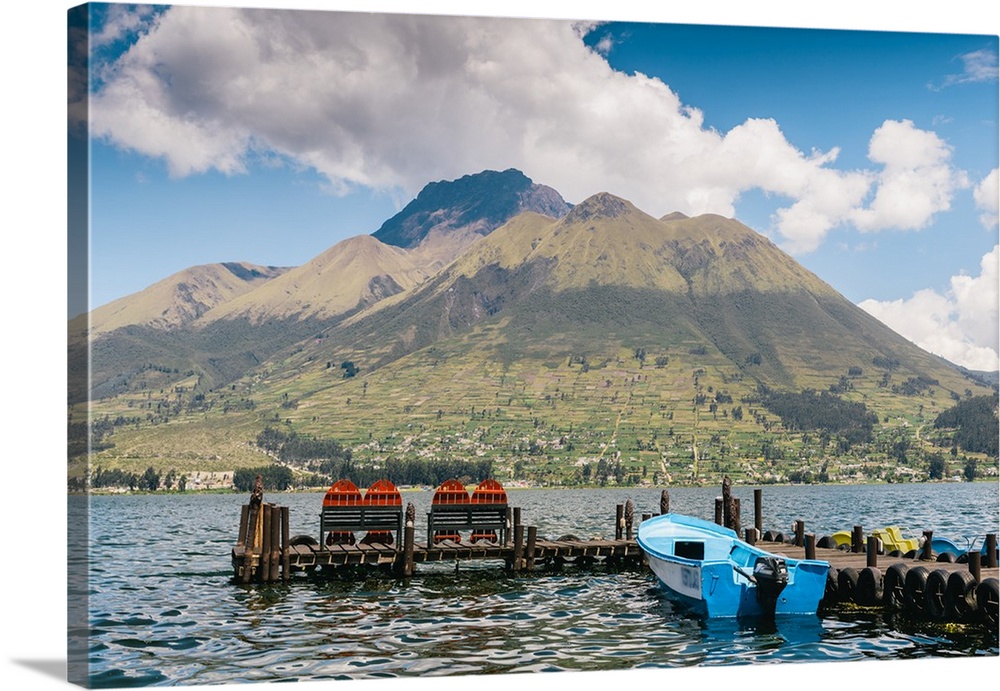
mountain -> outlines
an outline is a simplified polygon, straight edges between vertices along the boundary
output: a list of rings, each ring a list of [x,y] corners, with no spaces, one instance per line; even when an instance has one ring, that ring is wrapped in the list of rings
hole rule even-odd
[[[149,288],[94,310],[89,317],[92,342],[91,392],[75,391],[71,400],[114,395],[134,386],[167,385],[194,373],[199,388],[219,387],[308,336],[332,327],[351,314],[421,283],[469,244],[526,208],[558,215],[570,208],[552,189],[534,183],[517,170],[501,172],[487,171],[456,180],[432,183],[373,235],[359,235],[338,243],[297,268],[260,267],[240,262],[194,267],[164,279]],[[81,317],[70,324],[71,339],[80,339],[87,333],[87,318]],[[87,355],[85,349],[74,348],[74,363]]]
[[[870,317],[759,234],[736,221],[713,215],[658,220],[611,194],[596,194],[559,219],[525,213],[476,243],[449,267],[401,299],[346,321],[323,347],[342,344],[372,368],[487,323],[498,324],[482,347],[495,350],[494,341],[502,342],[508,357],[558,347],[587,351],[600,341],[628,348],[650,348],[657,344],[716,351],[740,368],[753,361],[755,375],[770,386],[804,386],[816,377],[829,377],[831,356],[817,357],[832,342],[839,344],[833,358],[844,363],[842,369],[870,362],[873,357],[905,358],[916,371],[940,368],[940,363]]]
[[[93,310],[89,317],[90,336],[98,336],[126,326],[141,326],[164,330],[171,330],[186,326],[217,306],[247,293],[289,270],[271,266],[260,266],[244,262],[229,262],[198,266],[183,270],[155,283],[142,291],[116,300]]]
[[[428,235],[409,250],[387,245],[373,235],[342,242],[313,261],[214,307],[192,323],[169,330],[130,325],[94,340],[93,415],[109,429],[93,462],[143,471],[148,465],[217,471],[271,462],[254,441],[269,426],[320,446],[330,439],[347,446],[360,467],[490,459],[497,477],[544,484],[696,482],[718,483],[725,472],[757,483],[814,477],[838,480],[916,478],[930,455],[952,446],[946,432],[929,429],[928,422],[957,400],[996,391],[980,378],[920,349],[857,307],[762,236],[736,220],[714,215],[652,217],[620,197],[600,192],[558,216],[526,210],[471,241],[453,261],[424,279],[413,258]],[[298,461],[302,473],[318,471],[320,460]]]
[[[563,216],[571,208],[554,189],[536,183],[515,168],[500,172],[489,170],[454,180],[429,183],[406,207],[385,222],[373,235],[382,242],[415,251],[428,269],[437,269],[451,261],[476,238],[487,235],[511,218],[521,213],[530,211],[557,218]]]
[[[315,317],[321,319],[332,319],[366,307],[384,298],[413,287],[427,278],[427,271],[405,250],[382,243],[373,236],[361,235],[341,241],[308,262],[253,290],[237,296],[204,315],[201,325],[220,320],[245,317],[257,325],[266,319]]]

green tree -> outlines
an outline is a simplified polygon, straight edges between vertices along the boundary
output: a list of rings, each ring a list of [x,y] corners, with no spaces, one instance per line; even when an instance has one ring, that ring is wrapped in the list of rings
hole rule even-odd
[[[159,488],[161,475],[152,467],[148,467],[142,476],[139,481],[139,488],[151,491],[155,491]]]
[[[928,475],[931,480],[938,480],[943,479],[946,469],[946,462],[944,456],[938,452],[930,456],[928,463]]]
[[[964,465],[963,473],[964,477],[967,482],[973,482],[978,474],[977,460],[973,458],[969,458]]]

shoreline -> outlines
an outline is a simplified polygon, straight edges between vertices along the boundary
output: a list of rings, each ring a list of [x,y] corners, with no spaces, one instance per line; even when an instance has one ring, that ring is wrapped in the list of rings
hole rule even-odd
[[[843,482],[813,483],[740,483],[734,479],[732,487],[829,487],[919,485],[981,484],[985,483],[1000,484],[998,478],[984,478],[971,481],[938,480],[919,482]],[[193,495],[241,494],[245,492],[229,488],[218,488],[183,490],[144,490],[106,489],[102,488],[83,492],[67,492],[67,497],[80,496],[124,496],[147,495]],[[581,485],[577,486],[503,486],[507,491],[522,490],[530,491],[541,490],[594,490],[598,491],[613,490],[638,490],[707,489],[715,486],[707,484],[672,484],[657,487],[636,485],[620,486]],[[324,493],[329,489],[325,487],[312,487],[269,491],[270,495]],[[430,487],[398,486],[399,493],[434,492],[436,488]],[[469,485],[465,488],[471,492],[477,485]]]

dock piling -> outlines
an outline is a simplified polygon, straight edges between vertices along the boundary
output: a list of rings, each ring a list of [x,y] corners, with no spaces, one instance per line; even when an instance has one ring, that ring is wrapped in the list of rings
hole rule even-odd
[[[615,539],[621,541],[624,530],[624,506],[621,504],[616,505],[615,532]]]
[[[866,556],[866,566],[871,567],[877,567],[878,547],[878,539],[873,535],[869,535],[867,539]]]
[[[988,568],[997,568],[998,564],[997,547],[997,536],[994,532],[986,535],[985,541],[986,553],[986,564]]]
[[[980,553],[977,551],[968,551],[968,561],[969,571],[977,584],[981,582],[981,566]]]
[[[762,527],[763,523],[762,518],[762,489],[754,489],[754,527],[756,530],[758,535],[762,534]]]
[[[530,571],[534,570],[534,563],[536,539],[537,530],[535,526],[529,526],[527,529],[527,543],[525,553],[525,566],[526,570]]]
[[[259,513],[262,518],[260,561],[257,571],[257,582],[267,582],[270,572],[268,561],[271,548],[271,504],[260,504]]]
[[[630,540],[632,539],[632,531],[634,519],[634,507],[631,499],[628,499],[624,507],[624,517],[625,539]]]
[[[514,550],[512,562],[512,570],[516,572],[521,570],[522,566],[523,549],[524,527],[522,524],[516,522],[514,532]]]
[[[660,497],[660,515],[667,514],[670,512],[670,501],[669,492],[666,490],[662,490]]]
[[[289,551],[290,545],[289,512],[289,507],[283,505],[280,509],[281,525],[281,579],[284,583],[288,583],[290,579],[290,555]]]
[[[856,525],[853,527],[852,538],[852,547],[851,551],[854,553],[860,553],[864,548],[863,526]]]
[[[924,543],[920,555],[920,560],[930,561],[932,558],[932,544],[933,530],[923,530]]]
[[[805,558],[809,560],[816,560],[816,537],[814,533],[808,533],[804,535],[805,553]]]
[[[794,523],[794,545],[798,547],[804,546],[805,525],[803,520],[796,520]]]
[[[244,547],[246,543],[247,532],[249,523],[249,510],[250,508],[248,504],[244,504],[241,508],[240,522],[239,525],[237,543],[237,547]]]

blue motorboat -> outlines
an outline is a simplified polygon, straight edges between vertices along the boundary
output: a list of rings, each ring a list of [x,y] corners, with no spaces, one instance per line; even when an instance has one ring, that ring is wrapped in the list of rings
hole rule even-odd
[[[734,531],[705,520],[678,514],[663,514],[641,522],[636,540],[646,554],[648,564],[670,598],[707,617],[771,617],[777,615],[815,615],[825,592],[829,563],[821,560],[796,560],[767,552],[740,539]]]

